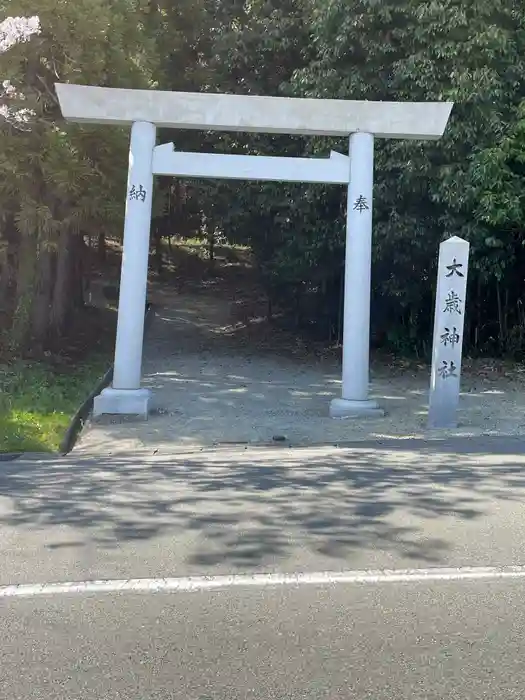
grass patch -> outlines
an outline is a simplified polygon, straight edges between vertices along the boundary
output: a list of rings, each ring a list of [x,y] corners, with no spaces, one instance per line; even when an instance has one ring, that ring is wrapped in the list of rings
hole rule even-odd
[[[5,366],[0,366],[0,452],[53,452],[57,451],[71,419],[78,408],[105,372],[110,361],[106,354],[99,353],[81,360],[78,366],[70,365],[59,367],[43,362],[18,362]]]

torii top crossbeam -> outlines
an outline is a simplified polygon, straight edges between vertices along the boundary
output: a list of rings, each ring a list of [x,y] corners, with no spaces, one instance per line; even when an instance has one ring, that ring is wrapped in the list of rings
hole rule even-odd
[[[87,123],[124,125],[139,121],[149,122],[161,127],[205,130],[335,136],[347,136],[351,133],[366,132],[381,138],[410,139],[439,139],[444,133],[453,105],[448,102],[380,102],[325,99],[246,96],[223,94],[175,92],[111,88],[66,84],[55,84],[63,116],[70,121]]]

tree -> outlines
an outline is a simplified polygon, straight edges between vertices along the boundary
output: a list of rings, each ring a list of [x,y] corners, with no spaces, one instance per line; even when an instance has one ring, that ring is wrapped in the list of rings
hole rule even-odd
[[[481,305],[485,316],[497,316],[497,283],[504,259],[508,265],[517,250],[515,245],[521,212],[523,174],[513,154],[523,146],[519,107],[525,95],[525,21],[512,0],[432,0],[424,3],[411,0],[400,2],[368,0],[311,0],[311,34],[316,56],[305,69],[296,72],[292,84],[296,94],[335,98],[408,101],[451,100],[455,105],[449,128],[440,142],[385,142],[376,144],[375,293],[388,308],[387,317],[397,307],[397,327],[390,326],[403,342],[430,337],[431,305],[438,245],[442,239],[455,234],[471,241],[474,271],[471,275],[470,339],[480,344],[489,342],[495,329],[481,323]],[[496,226],[500,241],[502,217],[514,220],[499,250],[507,249],[503,256],[496,254],[493,240]],[[339,206],[332,208],[333,238],[337,241]],[[517,288],[511,294],[517,304]],[[509,255],[508,244],[515,252]],[[494,207],[496,194],[499,206]]]
[[[61,335],[80,296],[72,291],[78,277],[83,235],[122,230],[127,130],[76,126],[62,122],[53,87],[55,80],[112,86],[379,100],[454,100],[453,116],[443,139],[437,142],[377,141],[374,238],[374,321],[394,347],[423,349],[430,332],[438,244],[451,234],[471,241],[472,260],[467,334],[473,348],[504,351],[524,346],[525,330],[522,295],[523,243],[523,158],[525,131],[525,20],[512,0],[258,0],[183,0],[178,4],[165,0],[77,0],[43,0],[39,7],[40,33],[0,54],[2,73],[9,79],[0,95],[3,143],[0,159],[2,274],[0,291],[9,290],[13,338],[42,344]],[[251,246],[269,296],[293,316],[296,323],[317,328],[326,338],[336,335],[340,317],[344,246],[344,188],[279,184],[175,183],[165,180],[157,190],[154,213],[156,238],[209,222],[210,230]],[[347,139],[299,138],[265,135],[180,133],[164,130],[159,137],[187,150],[304,156],[348,149]],[[20,17],[32,17],[30,0],[0,1],[0,8]]]
[[[19,42],[0,57],[3,74],[9,76],[9,90],[4,90],[3,148],[0,154],[0,199],[3,215],[2,239],[7,250],[4,259],[12,300],[10,311],[11,337],[15,345],[39,348],[61,337],[81,299],[80,287],[83,237],[88,232],[120,228],[122,219],[127,137],[124,130],[81,126],[63,123],[53,85],[59,81],[126,87],[150,87],[157,64],[154,41],[145,31],[150,9],[139,0],[116,0],[109,4],[99,0],[44,0],[39,5],[39,31],[29,43]],[[24,0],[0,4],[4,10],[28,17],[33,3]]]

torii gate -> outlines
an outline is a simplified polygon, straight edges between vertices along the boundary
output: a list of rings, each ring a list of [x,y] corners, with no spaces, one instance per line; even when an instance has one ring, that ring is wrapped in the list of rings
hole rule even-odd
[[[153,179],[153,175],[345,184],[348,188],[344,302],[342,395],[330,403],[330,416],[340,418],[383,413],[377,403],[369,399],[370,308],[374,137],[402,139],[438,139],[443,135],[453,106],[450,102],[409,103],[247,96],[107,88],[57,83],[56,88],[63,116],[70,121],[98,124],[131,125],[131,134],[120,290],[113,383],[94,399],[94,415],[115,414],[148,416],[150,390],[141,387],[144,317],[146,299]],[[174,152],[173,144],[156,145],[156,127],[226,131],[349,137],[349,156],[332,152],[329,158],[298,158]]]

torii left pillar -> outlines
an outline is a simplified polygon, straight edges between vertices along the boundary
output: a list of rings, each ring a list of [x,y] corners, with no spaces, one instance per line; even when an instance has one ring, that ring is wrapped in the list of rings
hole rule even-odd
[[[148,267],[153,187],[152,161],[156,137],[156,127],[153,123],[139,121],[132,124],[130,145],[122,263],[114,369],[112,385],[104,390],[94,400],[93,415],[114,414],[135,415],[147,419],[151,394],[149,390],[141,387],[141,376]]]

